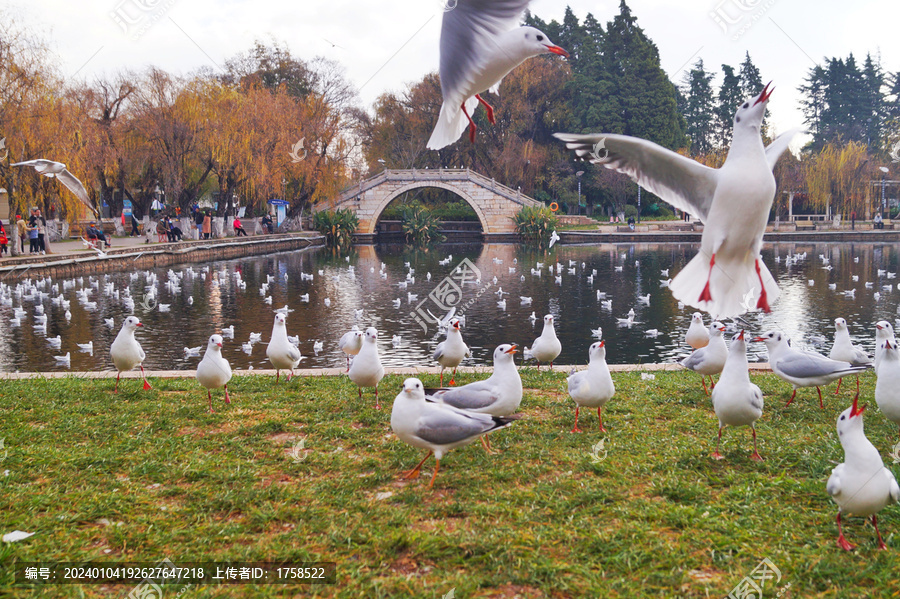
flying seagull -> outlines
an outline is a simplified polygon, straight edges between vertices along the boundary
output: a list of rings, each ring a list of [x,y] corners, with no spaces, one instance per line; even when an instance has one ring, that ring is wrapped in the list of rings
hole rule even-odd
[[[38,173],[48,177],[55,177],[66,187],[83,203],[90,209],[92,213],[97,213],[91,202],[87,192],[80,180],[67,170],[65,164],[44,159],[35,159],[11,164],[11,166],[32,166]]]
[[[748,292],[757,309],[767,312],[780,293],[777,286],[759,253],[776,187],[772,169],[798,130],[791,130],[779,136],[767,147],[763,146],[760,129],[771,92],[768,83],[760,94],[742,104],[735,113],[732,144],[724,164],[718,169],[708,167],[649,141],[623,135],[603,134],[580,135],[564,133],[554,134],[581,158],[628,175],[634,181],[675,207],[698,217],[704,224],[700,251],[672,282],[670,288],[675,298],[687,304],[707,311],[719,319],[737,316],[751,308],[746,299]]]
[[[471,116],[479,102],[485,106],[489,123],[495,123],[493,108],[479,95],[486,91],[497,93],[503,77],[528,58],[551,52],[568,58],[568,52],[551,42],[546,34],[532,27],[516,27],[517,23],[529,0],[458,0],[453,8],[444,12],[440,43],[440,74],[443,102],[438,121],[426,147],[437,150],[455,142],[468,126],[470,141],[474,143],[476,128]]]

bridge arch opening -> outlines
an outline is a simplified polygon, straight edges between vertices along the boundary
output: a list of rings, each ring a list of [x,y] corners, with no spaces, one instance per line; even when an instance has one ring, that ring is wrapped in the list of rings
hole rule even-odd
[[[467,194],[463,190],[456,186],[438,181],[416,181],[403,186],[395,190],[390,194],[383,198],[375,209],[370,222],[371,230],[366,233],[375,233],[378,229],[378,223],[382,220],[385,210],[396,200],[409,192],[419,189],[425,188],[440,189],[450,193],[454,197],[462,200],[474,211],[482,233],[488,231],[488,221],[481,207]]]

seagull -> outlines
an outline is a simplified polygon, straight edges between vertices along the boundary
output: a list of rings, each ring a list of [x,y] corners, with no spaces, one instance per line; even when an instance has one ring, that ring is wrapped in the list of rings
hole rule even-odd
[[[56,362],[69,367],[71,363],[71,356],[69,351],[63,356],[53,356]]]
[[[602,327],[598,327],[597,329],[591,329],[591,331],[592,335],[598,339],[602,339],[603,331],[602,332]]]
[[[128,316],[124,321],[120,331],[110,347],[110,356],[117,370],[117,378],[114,392],[117,392],[121,372],[131,370],[136,366],[140,366],[143,379],[143,390],[150,390],[151,386],[145,377],[142,363],[146,356],[144,351],[135,337],[136,328],[144,326],[136,316]]]
[[[93,356],[93,341],[89,341],[88,343],[76,343],[80,351],[84,352],[89,353]]]
[[[353,361],[347,373],[351,381],[359,387],[359,398],[362,399],[362,387],[375,387],[376,409],[380,409],[378,398],[378,385],[384,376],[385,372],[380,360],[377,347],[378,331],[370,326],[365,332],[362,347],[357,356]]]
[[[402,303],[402,300],[399,298],[395,298],[397,299],[392,300],[393,306],[395,308],[400,308]]]
[[[554,325],[554,318],[550,313],[544,316],[544,326],[541,334],[533,343],[531,348],[526,347],[524,357],[533,357],[538,363],[538,370],[540,367],[540,362],[549,362],[551,371],[553,366],[553,362],[560,353],[562,348],[559,340],[556,335]]]
[[[626,318],[617,318],[617,324],[620,326],[629,326],[634,323],[635,313],[632,307],[629,311]]]
[[[875,344],[875,354],[874,365],[876,374],[878,374],[879,365],[884,352],[884,342],[889,341],[892,346],[896,347],[897,344],[894,338],[894,333],[892,325],[887,321],[882,320],[876,323]]]
[[[845,454],[844,462],[834,468],[827,482],[826,490],[839,507],[837,518],[839,534],[837,542],[842,549],[852,550],[853,546],[844,538],[842,527],[842,514],[866,518],[870,517],[875,528],[880,550],[886,548],[878,529],[876,513],[888,505],[900,501],[900,487],[891,471],[885,467],[880,454],[877,449],[867,438],[864,432],[862,415],[867,405],[858,407],[858,393],[854,398],[852,406],[843,411],[837,420],[838,437]]]
[[[549,242],[548,249],[552,248],[555,243],[560,240],[560,236],[558,234],[556,230],[552,230]]]
[[[11,164],[10,166],[30,166],[34,168],[36,172],[48,177],[55,177],[66,187],[86,206],[90,209],[93,214],[97,212],[90,200],[90,198],[84,186],[79,179],[66,169],[66,164],[43,159],[35,159]]]
[[[835,331],[834,343],[829,356],[833,360],[848,362],[854,366],[864,366],[872,363],[872,359],[861,349],[852,344],[846,320],[842,318],[834,319]],[[838,394],[841,386],[842,379],[839,379],[835,394]],[[857,388],[859,384],[858,374],[857,376]]]
[[[704,225],[700,251],[676,277],[670,287],[675,298],[696,307],[705,309],[718,318],[732,317],[748,311],[743,299],[749,291],[757,298],[756,307],[768,312],[779,294],[777,285],[761,258],[759,252],[776,188],[772,169],[798,130],[792,130],[779,136],[765,148],[759,134],[771,91],[768,83],[759,95],[742,104],[735,113],[731,148],[721,169],[713,169],[648,141],[622,135],[602,134],[582,135],[555,133],[577,156],[629,175],[633,180],[674,206],[698,217]]]
[[[520,304],[523,305],[530,305],[532,302],[532,297],[520,296]]]
[[[46,340],[50,346],[54,349],[60,349],[61,347],[62,340],[60,335],[55,336],[57,337],[51,338],[47,338]]]
[[[465,343],[462,338],[459,319],[453,318],[450,322],[450,326],[447,333],[447,339],[438,344],[433,355],[433,359],[437,361],[441,366],[440,382],[439,385],[443,387],[443,372],[445,368],[453,368],[453,372],[449,385],[455,385],[455,376],[457,368],[464,358],[471,356],[471,351]]]
[[[224,327],[222,330],[222,335],[224,338],[228,338],[233,339],[234,337],[234,325],[230,325],[229,327]]]
[[[876,367],[877,381],[875,391],[875,400],[881,412],[892,422],[900,427],[900,358],[896,342],[892,335],[879,344],[880,354],[876,352]]]
[[[497,302],[497,305],[500,309],[505,311],[506,309],[507,304],[505,299],[504,299]]]
[[[192,348],[186,347],[183,349],[185,357],[195,357],[199,356],[203,346],[197,346]]]
[[[324,343],[321,341],[315,341],[313,345],[313,350],[315,355],[316,355],[324,349]],[[293,344],[293,339],[292,342]]]
[[[196,376],[198,382],[208,390],[209,413],[213,413],[211,390],[224,387],[225,395],[225,403],[230,403],[227,385],[232,376],[232,370],[229,363],[222,355],[223,337],[215,333],[209,339],[206,351],[203,358],[197,367]]]
[[[684,340],[695,350],[706,346],[709,342],[710,336],[709,332],[703,323],[703,318],[701,312],[694,312],[692,316],[691,323],[688,329]]]
[[[750,426],[753,438],[754,450],[751,459],[757,461],[763,461],[757,450],[755,423],[762,415],[764,405],[762,392],[759,387],[750,381],[744,334],[743,329],[733,338],[718,385],[713,388],[711,400],[719,422],[718,439],[716,449],[713,455],[714,459],[725,459],[718,451],[724,426]]]
[[[423,385],[419,379],[409,378],[404,381],[403,389],[394,401],[391,417],[391,427],[395,434],[404,442],[415,447],[428,450],[426,456],[411,470],[404,474],[404,478],[409,479],[417,477],[425,461],[434,453],[436,463],[429,485],[431,489],[438,472],[441,458],[451,449],[469,444],[479,437],[494,430],[508,426],[514,421],[520,419],[518,415],[499,417],[455,408],[445,403],[427,401]]]
[[[645,296],[638,295],[638,302],[643,304],[648,305],[650,304],[650,300],[651,294],[648,294]]]
[[[701,380],[705,393],[709,395],[703,376],[710,376],[710,386],[714,391],[715,385],[711,375],[722,373],[728,357],[728,349],[725,343],[723,335],[726,327],[720,322],[716,321],[709,326],[709,341],[707,345],[696,350],[680,362],[681,366],[701,374]]]
[[[290,370],[287,379],[289,383],[293,375],[293,369],[297,367],[302,358],[300,350],[288,340],[286,325],[286,315],[279,313],[275,315],[271,337],[266,353],[269,360],[276,369],[276,383],[280,380],[280,369]]]
[[[535,312],[533,311],[529,317],[529,319],[532,323],[532,327],[533,326],[537,318]]]
[[[832,360],[816,353],[799,351],[790,347],[787,337],[781,331],[770,331],[752,340],[765,342],[768,352],[770,365],[775,374],[793,386],[793,393],[786,406],[790,405],[794,398],[798,388],[815,386],[818,392],[820,401],[820,407],[824,409],[820,387],[844,376],[866,370],[865,366],[853,366],[848,362]]]
[[[571,373],[567,380],[569,394],[576,403],[575,422],[571,433],[583,432],[577,427],[580,407],[597,408],[600,432],[606,432],[602,422],[602,409],[615,392],[615,387],[609,372],[605,357],[606,357],[605,341],[600,341],[592,344],[589,348],[589,364],[587,370]]]
[[[108,327],[110,328],[114,328],[115,324],[115,322],[113,318],[104,318],[104,324]]]
[[[347,355],[347,372],[349,371],[350,365],[350,356],[353,355],[353,356],[357,355],[362,347],[364,336],[357,325],[353,325],[352,329],[343,335],[340,339],[338,343],[339,348]]]
[[[402,339],[403,338],[399,335],[393,335],[392,338],[392,346],[393,348],[397,348],[401,345]]]
[[[454,8],[443,13],[440,46],[440,77],[443,102],[437,123],[426,148],[437,150],[455,142],[465,130],[468,122],[470,142],[474,143],[477,128],[472,120],[471,115],[479,102],[485,106],[489,123],[495,123],[493,107],[479,95],[486,91],[497,93],[503,77],[528,58],[547,53],[552,53],[567,57],[568,53],[560,47],[551,43],[546,34],[532,27],[515,27],[528,4],[528,0],[505,0],[498,2],[488,2],[484,0],[456,0]]]

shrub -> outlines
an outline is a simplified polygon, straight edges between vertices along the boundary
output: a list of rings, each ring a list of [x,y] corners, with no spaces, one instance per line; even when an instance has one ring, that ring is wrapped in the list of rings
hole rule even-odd
[[[636,218],[638,214],[637,208],[633,205],[627,204],[624,209],[624,212],[626,220],[630,217]]]
[[[352,237],[359,224],[359,220],[355,213],[349,209],[339,209],[335,211],[324,211],[316,212],[313,219],[313,228],[326,236],[326,242],[329,247],[342,246],[349,246],[352,241]]]
[[[551,232],[557,228],[558,224],[558,219],[550,209],[546,206],[535,207],[524,206],[513,218],[517,232],[526,243],[542,245],[549,242]]]
[[[416,245],[423,245],[435,242],[443,241],[445,238],[440,232],[441,227],[440,222],[431,211],[420,205],[418,206],[409,206],[402,212],[402,218],[401,229],[405,235],[407,242]]]

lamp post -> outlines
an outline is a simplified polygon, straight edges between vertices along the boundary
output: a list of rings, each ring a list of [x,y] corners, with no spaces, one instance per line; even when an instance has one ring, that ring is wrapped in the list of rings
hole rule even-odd
[[[637,209],[637,223],[640,224],[641,220],[641,187],[642,186],[638,185]]]
[[[889,171],[889,169],[885,167],[878,167],[882,171],[881,184],[881,195],[882,209],[881,211],[882,217],[884,220],[886,209],[885,184],[885,176]]]
[[[576,176],[578,184],[578,213],[581,214],[581,178],[585,171],[576,171]]]

